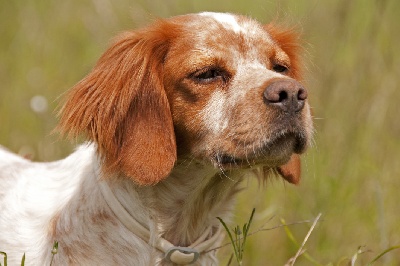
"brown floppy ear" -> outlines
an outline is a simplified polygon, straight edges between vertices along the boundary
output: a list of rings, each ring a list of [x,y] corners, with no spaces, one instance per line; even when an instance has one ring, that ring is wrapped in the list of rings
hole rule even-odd
[[[301,163],[300,156],[297,154],[292,154],[290,160],[285,164],[276,168],[279,174],[280,175],[287,181],[290,183],[295,184],[297,185],[300,181],[301,177]]]
[[[173,167],[177,157],[175,137],[171,113],[166,93],[163,86],[162,73],[162,62],[168,50],[169,41],[172,37],[173,29],[164,22],[158,24],[140,31],[126,33],[121,35],[111,47],[103,54],[90,74],[72,88],[67,95],[65,104],[60,111],[60,123],[58,128],[70,137],[75,137],[82,133],[97,144],[97,149],[103,160],[103,170],[104,174],[122,173],[142,185],[149,185],[154,184],[167,177]]]

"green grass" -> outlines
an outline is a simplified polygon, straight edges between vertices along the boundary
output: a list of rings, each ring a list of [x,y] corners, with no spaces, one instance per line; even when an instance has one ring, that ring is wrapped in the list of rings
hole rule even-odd
[[[365,249],[365,247],[360,246],[354,254],[350,257],[343,257],[338,261],[334,263],[332,262],[325,264],[321,263],[318,259],[308,252],[306,245],[320,220],[322,213],[318,214],[316,218],[312,221],[309,220],[296,222],[289,224],[283,219],[281,219],[281,225],[270,228],[264,228],[264,226],[252,232],[249,231],[255,212],[254,207],[248,222],[243,225],[243,230],[240,230],[240,226],[238,225],[231,229],[229,227],[221,218],[217,217],[227,232],[230,243],[223,245],[216,249],[220,249],[230,245],[233,250],[233,252],[226,265],[228,266],[232,265],[233,258],[236,258],[237,265],[243,265],[243,258],[245,253],[248,253],[245,247],[246,240],[251,236],[259,233],[265,231],[273,230],[279,228],[284,228],[287,237],[297,249],[296,253],[288,259],[286,263],[281,265],[290,266],[297,265],[297,259],[304,258],[308,265],[325,266],[342,265],[355,266],[363,255],[371,251]],[[295,224],[312,223],[307,233],[301,243],[297,240],[290,227]],[[387,254],[400,248],[400,246],[393,246],[383,251],[365,265],[371,266],[380,261]]]
[[[258,211],[252,223],[252,228],[258,228],[268,219],[270,227],[281,226],[281,217],[288,223],[312,219],[322,212],[322,217],[307,242],[307,252],[322,265],[343,265],[342,258],[352,258],[362,246],[364,253],[358,255],[356,265],[365,265],[387,250],[400,244],[400,214],[398,205],[400,182],[400,127],[398,102],[400,98],[400,58],[398,50],[400,46],[400,1],[394,0],[337,0],[319,1],[315,0],[249,1],[208,0],[198,1],[183,0],[153,1],[116,0],[112,1],[18,1],[0,1],[0,143],[17,152],[33,154],[35,160],[51,160],[63,157],[72,150],[73,145],[50,133],[57,122],[53,112],[58,102],[58,97],[87,73],[115,34],[123,30],[142,26],[155,18],[205,10],[243,13],[265,22],[275,18],[298,26],[302,29],[308,67],[305,83],[309,91],[316,129],[315,144],[303,158],[303,178],[300,186],[295,187],[280,181],[270,181],[266,189],[259,188],[256,180],[251,179],[245,184],[248,188],[240,194],[236,216],[238,225],[254,206]],[[298,247],[290,240],[282,226],[273,230],[263,231],[251,236],[246,243],[243,265],[283,265],[298,251]],[[400,265],[400,249],[394,249],[377,260],[374,265]],[[37,95],[44,95],[48,102],[48,110],[42,113],[34,113],[30,107],[30,100]],[[297,224],[289,227],[294,239],[303,239],[309,229],[309,224]],[[304,256],[299,256],[295,265],[311,265]],[[221,248],[221,256],[228,259],[230,253],[225,256]]]
[[[58,252],[58,243],[56,240],[53,245],[53,247],[51,251],[52,255],[51,262],[50,261],[50,266],[54,265],[53,264],[53,261],[54,257]],[[0,256],[1,254],[4,258],[3,259],[3,264],[0,263],[0,266],[7,266],[7,253],[3,251],[0,251]],[[21,264],[19,265],[23,266],[25,265],[25,261],[26,257],[25,253],[24,253],[21,260]]]
[[[238,264],[238,265],[242,265],[244,253],[245,246],[250,227],[254,216],[255,211],[255,207],[253,209],[248,222],[243,225],[242,229],[242,231],[240,226],[238,225],[231,230],[225,222],[219,217],[217,217],[217,218],[223,226],[229,237],[229,239],[234,251],[234,255]]]

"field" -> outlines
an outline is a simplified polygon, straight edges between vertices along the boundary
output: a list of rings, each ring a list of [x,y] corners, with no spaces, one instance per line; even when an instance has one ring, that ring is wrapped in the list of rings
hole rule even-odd
[[[299,1],[293,0],[271,1],[186,0],[172,1],[116,0],[24,1],[0,1],[0,143],[16,152],[33,155],[34,160],[47,161],[61,158],[70,152],[74,145],[51,133],[57,122],[55,112],[60,96],[87,73],[108,45],[111,38],[120,31],[143,26],[156,18],[201,11],[219,11],[245,14],[264,22],[275,20],[298,27],[302,31],[307,69],[304,82],[309,90],[316,131],[314,144],[303,158],[303,175],[301,185],[296,187],[277,179],[269,182],[265,188],[258,188],[257,181],[250,179],[240,197],[235,217],[238,224],[246,222],[254,206],[256,211],[251,231],[260,227],[271,228],[282,224],[314,219],[321,212],[321,217],[306,243],[307,256],[300,256],[294,265],[347,265],[352,256],[361,250],[355,265],[365,265],[384,250],[400,244],[400,60],[400,0],[333,0],[323,1],[311,0]],[[243,265],[284,265],[298,250],[285,229],[281,227],[267,231],[261,231],[249,237]],[[295,239],[301,244],[312,222],[287,226]],[[373,265],[400,265],[400,249],[384,256]],[[222,260],[226,261],[232,251],[227,247],[221,251]]]

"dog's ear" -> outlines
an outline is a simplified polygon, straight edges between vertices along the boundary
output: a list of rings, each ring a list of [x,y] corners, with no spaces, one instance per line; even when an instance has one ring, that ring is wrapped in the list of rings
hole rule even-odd
[[[167,96],[163,86],[162,64],[167,52],[172,36],[178,30],[171,25],[164,25],[168,22],[161,22],[141,31],[123,33],[116,41],[101,57],[92,71],[82,80],[70,90],[66,97],[66,102],[59,112],[60,122],[58,129],[70,137],[75,137],[83,133],[92,141],[97,143],[98,152],[101,156],[104,174],[109,174],[117,172],[122,173],[142,185],[148,185],[155,184],[167,176],[173,167],[177,157],[175,136],[170,108]]]
[[[297,185],[300,181],[301,177],[301,163],[300,156],[297,154],[292,154],[292,155],[289,161],[285,164],[276,168],[279,175],[281,175],[284,179],[290,183],[295,184]]]

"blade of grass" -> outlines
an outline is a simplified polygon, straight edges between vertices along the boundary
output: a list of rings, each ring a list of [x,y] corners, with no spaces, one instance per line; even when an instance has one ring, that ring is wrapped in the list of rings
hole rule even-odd
[[[221,222],[221,223],[225,229],[228,234],[229,238],[234,249],[234,253],[236,258],[238,259],[238,254],[236,248],[235,242],[229,229],[224,221],[219,217],[216,218]]]
[[[0,251],[0,254],[4,256],[4,266],[7,266],[7,253],[3,252]],[[0,265],[1,266],[1,263]]]
[[[229,260],[227,264],[227,266],[230,266],[233,258],[234,254],[232,253]]]
[[[355,266],[355,262],[357,261],[358,257],[358,255],[365,253],[366,252],[362,249],[365,247],[361,246],[360,246],[355,254],[352,256],[350,264],[351,266]]]
[[[53,260],[56,253],[57,255],[58,251],[58,241],[54,241],[53,247],[51,251],[52,255],[51,262],[50,261],[50,266],[54,265],[53,264]]]
[[[21,266],[24,266],[25,264],[25,252],[24,254],[21,261]]]
[[[239,265],[242,265],[243,256],[244,254],[245,244],[248,234],[250,226],[254,216],[255,211],[255,207],[253,209],[248,222],[243,225],[242,230],[241,229],[239,225],[233,228],[232,232],[231,231],[220,217],[216,217],[221,223],[224,227],[227,232],[234,250],[234,254]],[[232,233],[233,232],[234,236],[233,238]]]
[[[389,252],[394,250],[396,249],[400,249],[400,245],[396,246],[394,246],[389,248],[385,250],[376,257],[370,262],[366,265],[368,266],[371,265],[381,258],[383,256]]]
[[[298,250],[295,256],[288,261],[287,265],[294,265],[294,263],[299,256],[302,255],[311,262],[316,265],[323,265],[317,261],[307,253],[304,247],[307,241],[319,220],[322,214],[320,212],[317,217],[314,219],[313,223],[310,228],[301,245],[302,246],[299,245],[294,236],[290,230],[287,226],[284,227],[286,232],[288,236],[292,241],[298,248]],[[281,218],[282,224],[286,222],[282,219]]]
[[[291,241],[293,243],[294,243],[298,248],[299,244],[292,233],[288,226],[286,225],[286,221],[282,218],[280,219],[282,224],[284,225],[284,229],[286,234]]]
[[[254,216],[255,210],[255,208],[253,208],[251,215],[249,219],[248,223],[243,226],[243,233],[244,235],[243,244],[242,244],[244,248],[246,242],[250,226],[252,222]]]

